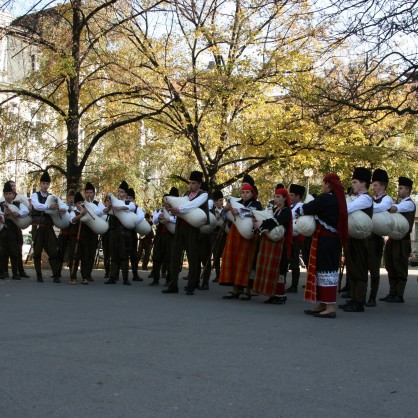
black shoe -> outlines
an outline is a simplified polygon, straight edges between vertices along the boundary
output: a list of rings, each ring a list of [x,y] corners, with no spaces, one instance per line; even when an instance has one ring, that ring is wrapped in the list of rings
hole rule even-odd
[[[24,271],[20,273],[19,274],[20,278],[30,278],[30,276]]]
[[[192,287],[187,286],[186,288],[185,286],[186,295],[194,295],[194,290],[196,290]]]
[[[209,290],[209,288],[208,284],[203,284],[197,289],[202,290]]]
[[[159,281],[154,280],[148,285],[151,286],[159,286]]]
[[[211,281],[214,283],[218,283],[219,281],[219,279],[217,278],[215,278]]]
[[[389,294],[384,297],[380,298],[379,297],[379,301],[385,301],[385,303],[388,299],[396,297],[394,296],[396,295]]]
[[[124,280],[123,283],[123,285],[131,285],[131,282],[128,280]]]
[[[279,304],[285,304],[287,300],[287,296],[279,296],[275,298],[277,299],[276,303]]]
[[[105,280],[104,284],[116,284],[116,281],[113,279],[108,278],[110,279],[106,281]]]
[[[345,285],[341,290],[341,292],[350,292],[351,290],[349,286]]]
[[[53,278],[53,282],[56,283],[61,283],[61,281],[59,277],[57,276]]]
[[[347,292],[345,293],[344,293],[340,296],[345,299],[350,299],[351,297],[351,292]]]
[[[43,278],[38,276],[37,278],[37,282],[44,282]]]
[[[142,281],[139,276],[134,276],[132,279],[132,281]]]
[[[351,305],[352,303],[353,302],[349,301],[348,302],[344,304],[340,304],[339,303],[338,308],[343,309],[344,309]]]
[[[393,296],[393,297],[386,300],[387,303],[404,303],[404,301],[403,297],[397,296]]]
[[[376,299],[371,297],[370,297],[368,301],[365,306],[368,307],[375,307],[377,306],[376,301]]]
[[[320,311],[309,310],[311,309],[308,310],[304,310],[304,313],[308,315],[313,315],[318,314],[324,310],[326,309],[324,309]]]
[[[364,306],[361,304],[354,302],[350,304],[350,305],[343,309],[345,313],[346,312],[364,312]]]
[[[12,278],[12,280],[21,280],[21,277],[18,275],[13,275]]]
[[[297,293],[297,288],[296,288],[292,286],[290,286],[290,287],[286,289],[286,293]]]
[[[87,280],[87,281],[92,282],[94,281],[92,277],[88,277]]]
[[[169,285],[167,289],[162,290],[162,293],[167,294],[174,293],[172,294],[176,293],[179,293],[179,290],[177,285]]]
[[[336,312],[330,312],[325,314],[319,313],[315,313],[314,312],[313,317],[320,318],[326,318],[335,319],[336,317]]]
[[[104,278],[109,278],[110,276],[110,274],[109,273],[105,273]]]

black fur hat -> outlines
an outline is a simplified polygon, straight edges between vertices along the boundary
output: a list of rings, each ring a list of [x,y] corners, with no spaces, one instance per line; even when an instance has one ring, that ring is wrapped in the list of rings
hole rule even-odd
[[[190,175],[190,176],[189,180],[199,182],[197,183],[202,183],[203,179],[203,173],[199,171],[192,171]]]
[[[118,188],[124,190],[127,194],[129,187],[129,185],[128,184],[124,179],[119,186]]]
[[[74,202],[75,204],[79,202],[83,202],[85,200],[81,193],[80,192],[76,192],[75,196],[74,197]]]
[[[48,171],[44,171],[40,178],[40,182],[46,182],[50,183],[51,181],[51,179],[49,175]]]
[[[89,190],[93,190],[91,191],[95,192],[95,188],[93,184],[89,182],[87,182],[85,186],[85,190],[84,188],[85,191]]]

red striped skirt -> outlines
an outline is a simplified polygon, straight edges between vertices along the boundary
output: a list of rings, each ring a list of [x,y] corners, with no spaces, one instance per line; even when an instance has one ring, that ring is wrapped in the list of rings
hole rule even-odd
[[[239,233],[235,225],[232,225],[228,234],[222,258],[221,272],[219,278],[219,284],[224,285],[234,285],[247,287],[257,250],[258,235],[253,236],[250,240],[244,239]]]
[[[279,279],[279,269],[283,246],[283,240],[276,242],[270,240],[267,236],[263,234],[261,240],[261,244],[257,259],[257,266],[253,290],[257,293],[268,296],[272,296],[277,294],[277,287]]]

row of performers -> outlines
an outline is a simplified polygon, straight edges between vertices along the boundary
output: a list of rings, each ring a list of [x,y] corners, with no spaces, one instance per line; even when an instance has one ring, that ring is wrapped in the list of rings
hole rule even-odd
[[[319,307],[307,312],[324,317],[334,317],[336,279],[338,275],[341,247],[345,248],[348,281],[352,286],[352,299],[342,308],[351,313],[364,311],[367,287],[367,273],[370,268],[372,283],[368,306],[375,306],[379,279],[379,270],[383,247],[383,238],[375,233],[365,240],[347,236],[347,214],[362,211],[371,218],[374,212],[400,212],[406,217],[411,230],[415,213],[415,206],[409,196],[412,189],[412,181],[404,177],[399,178],[399,204],[394,205],[386,190],[389,180],[386,171],[378,169],[372,174],[368,169],[358,168],[353,172],[352,188],[355,199],[347,206],[342,185],[335,174],[324,177],[323,193],[311,202],[302,205],[303,186],[291,185],[289,194],[282,184],[277,186],[269,216],[252,221],[251,234],[243,236],[236,227],[241,220],[261,211],[261,203],[257,200],[255,183],[249,175],[244,178],[240,200],[234,205],[231,201],[224,207],[222,192],[214,192],[212,207],[208,204],[208,192],[202,189],[202,172],[191,172],[188,191],[181,200],[169,200],[179,195],[174,187],[163,200],[164,208],[154,214],[157,231],[154,245],[153,272],[154,280],[151,284],[158,285],[161,264],[169,263],[168,286],[163,293],[177,293],[179,272],[185,250],[189,264],[189,273],[186,294],[193,294],[196,288],[207,289],[211,270],[210,259],[213,252],[217,279],[220,284],[233,286],[224,298],[250,299],[252,291],[269,296],[268,303],[282,303],[286,301],[285,277],[290,259],[292,272],[292,284],[286,291],[296,292],[299,279],[299,253],[302,240],[292,229],[294,218],[300,215],[314,215],[316,227],[313,235],[308,268],[308,284],[305,291],[305,298],[320,302]],[[81,273],[84,284],[90,280],[97,243],[97,234],[79,221],[88,217],[108,216],[109,226],[108,240],[103,240],[110,256],[110,268],[108,284],[115,283],[121,270],[124,284],[129,284],[128,278],[132,231],[124,226],[115,215],[128,212],[144,213],[128,196],[128,185],[123,181],[118,190],[119,201],[107,201],[106,206],[94,200],[95,189],[90,183],[85,187],[86,201],[94,203],[97,208],[93,214],[89,214],[83,204],[84,198],[79,194],[75,198],[76,209],[71,212],[71,224],[78,232],[70,250],[71,281],[75,281],[77,263],[81,261]],[[38,280],[42,281],[40,258],[43,248],[47,252],[53,273],[54,281],[59,282],[61,263],[51,219],[45,211],[56,211],[59,217],[68,212],[68,208],[58,197],[54,203],[47,204],[50,177],[44,172],[40,184],[40,191],[32,195],[34,234],[34,261]],[[410,235],[406,234],[401,240],[390,240],[385,254],[390,284],[390,294],[382,300],[402,302],[407,275],[407,263],[410,250]],[[210,208],[220,225],[208,238],[187,216],[198,209],[203,213],[207,224]],[[19,213],[12,214],[4,205],[0,208],[7,217],[0,217],[9,227],[2,231],[2,242],[10,242],[9,236],[14,229],[9,217],[25,217],[27,212],[21,204]],[[11,258],[13,275],[17,272],[15,245],[0,245],[2,259],[6,253]],[[5,183],[5,202],[10,204],[16,194]],[[373,188],[374,199],[367,193],[371,183]],[[230,231],[226,236],[226,229],[230,224]],[[202,264],[204,268],[200,284]],[[233,223],[225,221],[228,216]],[[276,232],[276,239],[271,238]]]
[[[386,193],[389,180],[386,170],[378,169],[372,173],[369,169],[359,167],[354,170],[351,183],[352,198],[346,199],[344,188],[338,176],[332,172],[323,178],[321,195],[306,203],[302,203],[304,187],[292,184],[288,192],[281,183],[276,186],[271,208],[263,213],[261,204],[257,198],[257,189],[251,176],[245,176],[241,189],[241,200],[230,200],[222,209],[221,216],[228,221],[229,231],[224,240],[219,238],[224,232],[222,228],[217,235],[213,249],[215,262],[222,251],[222,262],[217,277],[219,284],[233,286],[224,299],[250,300],[252,293],[269,296],[265,302],[283,304],[286,300],[286,292],[297,292],[300,272],[299,265],[299,254],[304,240],[293,227],[295,218],[299,220],[312,218],[314,225],[309,241],[307,279],[305,290],[305,300],[318,303],[315,308],[306,310],[306,314],[322,318],[335,318],[336,297],[342,250],[344,254],[347,271],[347,281],[351,289],[351,298],[346,304],[339,306],[346,312],[364,312],[364,307],[375,307],[380,278],[380,267],[383,251],[385,247],[385,265],[388,272],[390,288],[389,294],[380,300],[387,302],[402,303],[408,272],[408,259],[411,249],[410,235],[415,217],[415,204],[411,199],[412,181],[404,176],[399,178],[397,204]],[[162,293],[179,293],[178,274],[183,251],[186,251],[190,267],[186,294],[191,295],[198,286],[204,289],[208,287],[208,274],[202,273],[204,283],[200,284],[200,268],[210,256],[202,257],[202,233],[185,218],[184,214],[198,208],[208,213],[207,193],[201,189],[202,172],[191,172],[187,204],[166,207],[173,214],[179,216],[172,243],[169,286]],[[251,217],[252,233],[239,228],[240,221]],[[292,285],[286,289],[286,278],[289,262],[292,270]],[[214,194],[214,202],[218,211],[223,201],[222,194]],[[370,299],[366,302],[369,270],[371,277]],[[389,239],[384,246],[383,230],[389,233]],[[373,214],[378,221],[376,227],[372,222]],[[371,185],[373,190],[373,197],[368,193]],[[391,229],[404,231],[391,234]],[[395,227],[395,220],[404,220]],[[216,242],[220,243],[220,249],[216,247]]]
[[[95,188],[90,182],[85,185],[85,199],[80,192],[68,194],[66,203],[56,196],[48,192],[51,182],[49,174],[45,171],[40,178],[40,190],[32,194],[30,202],[25,196],[16,193],[15,183],[11,181],[6,182],[3,189],[3,199],[0,203],[0,278],[4,278],[8,268],[8,260],[10,260],[12,271],[12,279],[19,279],[23,277],[29,277],[23,269],[22,252],[23,237],[22,230],[32,225],[33,249],[34,265],[38,283],[44,281],[41,268],[42,250],[47,253],[52,272],[53,281],[59,284],[65,255],[67,250],[70,270],[70,284],[76,284],[77,271],[79,266],[83,285],[91,282],[100,234],[105,261],[107,284],[115,283],[121,270],[124,284],[130,284],[128,278],[130,257],[133,269],[133,279],[139,281],[137,252],[138,242],[138,232],[144,236],[151,234],[151,222],[144,219],[144,213],[140,207],[135,204],[135,194],[125,181],[118,187],[119,200],[111,194],[105,205],[95,199]],[[127,217],[126,228],[119,219],[119,215]],[[54,226],[62,229],[57,239]]]

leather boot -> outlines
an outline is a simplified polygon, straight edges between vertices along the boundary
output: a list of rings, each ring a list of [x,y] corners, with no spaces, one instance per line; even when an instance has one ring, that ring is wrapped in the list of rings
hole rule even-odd
[[[368,300],[368,301],[365,306],[368,307],[376,307],[376,298],[371,296],[370,296]]]

